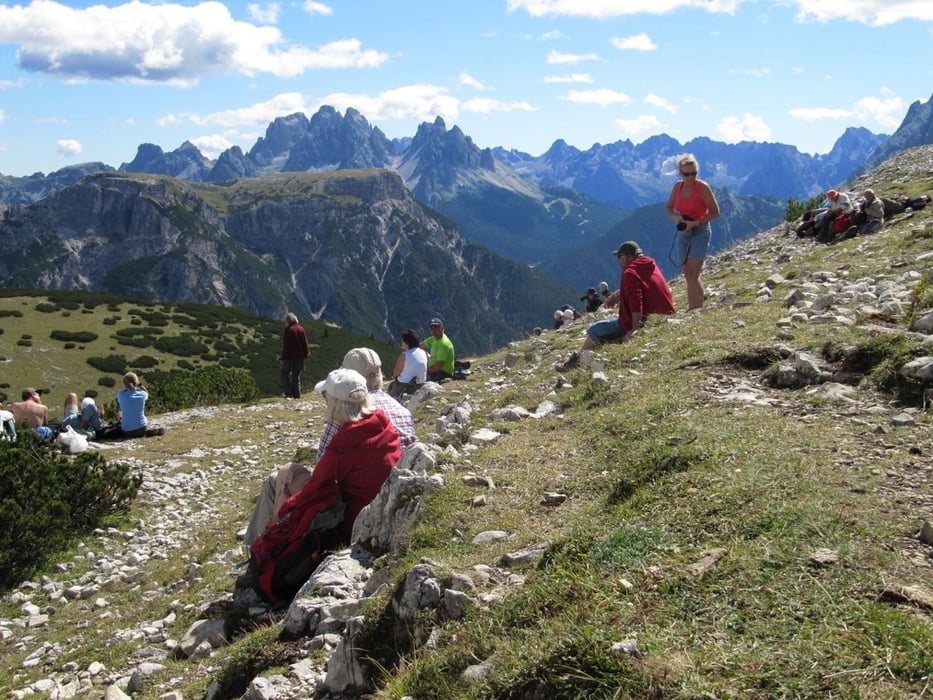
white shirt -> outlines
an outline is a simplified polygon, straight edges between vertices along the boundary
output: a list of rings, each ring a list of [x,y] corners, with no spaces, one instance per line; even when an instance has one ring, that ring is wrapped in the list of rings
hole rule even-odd
[[[426,379],[428,359],[428,355],[425,350],[419,347],[415,347],[404,351],[405,363],[402,371],[397,380],[401,383],[406,383],[415,380],[419,383],[424,383]]]

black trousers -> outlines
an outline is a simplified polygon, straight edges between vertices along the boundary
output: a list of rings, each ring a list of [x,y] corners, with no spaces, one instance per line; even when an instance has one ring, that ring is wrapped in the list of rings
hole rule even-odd
[[[297,360],[282,360],[281,365],[281,381],[283,394],[287,398],[300,398],[301,390],[301,386],[300,379],[304,364],[304,358]]]

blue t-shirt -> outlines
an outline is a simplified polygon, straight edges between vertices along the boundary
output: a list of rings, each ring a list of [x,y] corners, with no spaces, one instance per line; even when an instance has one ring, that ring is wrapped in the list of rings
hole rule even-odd
[[[120,423],[121,429],[126,432],[131,432],[147,426],[148,422],[144,412],[145,404],[148,398],[148,394],[145,390],[138,388],[133,389],[125,388],[118,393],[117,399],[122,415]]]

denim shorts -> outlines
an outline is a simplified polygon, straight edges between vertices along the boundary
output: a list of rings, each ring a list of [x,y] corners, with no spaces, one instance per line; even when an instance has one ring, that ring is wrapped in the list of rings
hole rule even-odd
[[[689,258],[691,259],[704,260],[708,252],[711,235],[711,228],[709,224],[707,224],[697,228],[687,233],[677,232],[678,236],[678,248],[679,258],[682,264]]]
[[[607,319],[591,324],[585,333],[600,344],[611,341],[621,339],[624,334],[620,325],[618,318]]]

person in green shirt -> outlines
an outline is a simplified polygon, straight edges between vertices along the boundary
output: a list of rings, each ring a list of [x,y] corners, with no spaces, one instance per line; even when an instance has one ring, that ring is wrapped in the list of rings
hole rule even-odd
[[[440,318],[434,317],[429,323],[430,337],[424,340],[421,345],[429,354],[427,370],[427,381],[440,382],[453,377],[455,358],[454,345],[445,334],[443,322]]]

